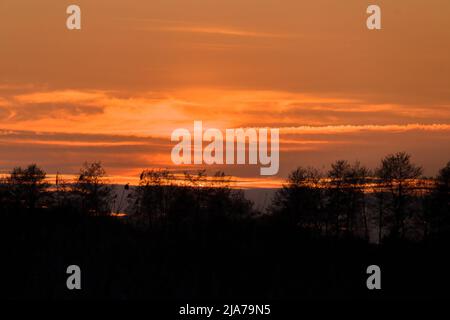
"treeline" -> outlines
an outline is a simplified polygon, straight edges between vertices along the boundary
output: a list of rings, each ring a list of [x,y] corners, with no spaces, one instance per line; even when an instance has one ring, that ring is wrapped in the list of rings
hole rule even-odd
[[[19,167],[14,168],[7,177],[2,177],[0,181],[0,210],[6,212],[28,211],[32,212],[41,209],[66,209],[94,215],[101,215],[108,214],[111,209],[110,205],[113,197],[112,188],[105,179],[106,173],[100,162],[85,163],[81,169],[79,174],[74,181],[64,181],[57,174],[55,184],[51,184],[46,178],[46,172],[35,164],[32,164],[25,168]]]
[[[266,212],[257,212],[241,190],[232,189],[232,180],[221,172],[209,177],[205,171],[178,175],[166,170],[143,170],[137,186],[114,186],[109,183],[101,163],[85,163],[74,180],[65,181],[58,175],[53,183],[49,183],[44,171],[36,165],[15,168],[0,181],[0,247],[3,259],[0,270],[5,277],[2,285],[9,298],[175,299],[232,300],[321,298],[412,297],[448,296],[449,279],[441,276],[450,268],[446,253],[450,242],[449,215],[450,163],[435,178],[422,179],[422,169],[410,161],[411,157],[403,152],[384,157],[377,169],[371,170],[358,163],[337,160],[326,173],[313,168],[298,168],[292,172],[283,188],[279,189]],[[373,264],[381,266],[383,273],[381,294],[366,289],[366,267]],[[82,271],[82,290],[66,290],[67,265],[79,265]],[[128,216],[120,219],[110,215],[126,208]],[[375,244],[378,237],[382,240],[380,245]],[[412,238],[426,241],[407,241]]]
[[[193,174],[186,172],[180,177],[167,170],[145,170],[140,174],[139,186],[131,187],[127,184],[118,190],[114,190],[116,186],[110,183],[101,162],[89,163],[85,162],[74,180],[65,180],[57,173],[54,183],[50,183],[44,170],[35,164],[31,164],[25,168],[19,167],[14,168],[9,174],[0,179],[0,207],[2,211],[12,212],[16,210],[35,211],[39,209],[52,209],[75,212],[95,216],[107,216],[124,210],[132,214],[135,222],[149,227],[163,223],[165,219],[176,220],[195,215],[200,217],[204,211],[208,210],[216,216],[238,217],[247,215],[252,212],[252,202],[246,199],[242,190],[232,190],[230,178],[221,171],[208,178],[205,169]]]
[[[400,239],[408,238],[418,240],[450,233],[450,162],[442,169],[435,178],[422,178],[423,168],[412,163],[410,154],[400,152],[395,154],[391,154],[382,159],[378,168],[371,170],[357,162],[352,164],[342,160],[334,162],[328,172],[323,173],[314,168],[306,168],[300,167],[290,174],[287,183],[275,196],[270,212],[284,220],[287,224],[316,231],[321,234],[337,236],[346,235],[355,235],[368,239],[370,233],[376,231],[376,239],[380,244],[384,237]]]
[[[114,187],[106,180],[106,173],[100,162],[85,163],[74,181],[65,181],[57,174],[55,184],[49,183],[43,170],[34,164],[25,168],[17,167],[0,180],[0,210],[4,212],[48,210],[103,216],[125,209],[129,216],[127,220],[146,228],[182,226],[187,227],[194,224],[208,225],[212,223],[255,218],[269,219],[273,222],[321,236],[345,237],[352,236],[381,243],[385,238],[410,239],[420,240],[445,234],[450,231],[450,161],[434,179],[422,177],[422,168],[412,163],[410,154],[402,152],[386,156],[377,168],[372,170],[357,162],[353,163],[343,160],[335,161],[328,172],[323,172],[311,167],[299,167],[290,174],[285,185],[277,191],[266,212],[256,212],[251,201],[246,199],[242,190],[233,189],[230,178],[220,171],[209,178],[204,170],[194,174],[176,175],[167,170],[144,170],[140,176],[139,185],[135,187],[125,185],[119,193],[113,191]]]

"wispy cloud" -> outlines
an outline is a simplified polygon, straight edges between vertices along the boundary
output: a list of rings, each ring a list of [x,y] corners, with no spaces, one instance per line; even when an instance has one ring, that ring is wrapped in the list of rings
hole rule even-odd
[[[37,104],[44,103],[75,103],[86,104],[94,102],[107,97],[106,93],[101,91],[94,91],[86,90],[88,91],[76,90],[60,90],[58,91],[45,91],[33,92],[14,96],[14,100],[20,103],[33,103]]]
[[[435,132],[450,131],[450,124],[417,124],[393,125],[347,125],[325,126],[311,126],[289,127],[281,128],[279,132],[287,134],[296,134],[300,135],[305,134],[343,134],[363,132],[390,132],[394,133],[412,131],[430,131]]]
[[[291,38],[295,35],[285,34],[271,33],[248,31],[239,29],[223,27],[203,26],[184,26],[182,27],[170,26],[152,29],[155,30],[170,32],[196,33],[201,34],[212,34],[226,36],[248,37],[265,38]]]
[[[129,26],[131,24],[133,29],[142,31],[188,33],[199,34],[206,34],[222,36],[235,37],[267,38],[295,38],[300,36],[295,34],[272,32],[257,31],[245,29],[240,27],[219,25],[201,24],[183,21],[156,19],[137,19],[123,18],[119,20],[126,20]]]

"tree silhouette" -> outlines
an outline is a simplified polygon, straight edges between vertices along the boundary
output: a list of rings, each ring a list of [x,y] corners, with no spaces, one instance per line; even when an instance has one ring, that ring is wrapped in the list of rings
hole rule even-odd
[[[46,172],[35,164],[32,164],[24,169],[20,167],[17,167],[12,170],[8,179],[8,183],[10,187],[11,196],[15,199],[15,203],[20,207],[28,208],[32,210],[37,208],[40,204],[47,192],[46,192],[50,184],[46,182]]]
[[[177,178],[167,170],[144,170],[140,175],[139,184],[133,195],[133,202],[131,207],[136,215],[144,218],[149,226],[153,226],[156,220],[160,220],[168,215],[172,200],[176,197],[174,185]]]
[[[394,154],[391,154],[382,159],[380,167],[375,171],[381,183],[383,188],[387,190],[390,196],[389,208],[393,216],[393,222],[391,230],[391,236],[396,237],[403,237],[405,234],[405,220],[410,212],[407,210],[411,207],[409,201],[414,194],[416,187],[416,181],[422,174],[422,168],[413,164],[411,161],[411,156],[404,152],[399,152]]]
[[[382,185],[381,182],[380,184],[376,184],[373,188],[376,202],[374,206],[375,208],[375,215],[374,219],[376,223],[378,230],[377,235],[378,233],[378,243],[381,244],[382,242],[383,237],[383,233],[385,225],[386,224],[384,220],[385,212],[387,205],[386,206],[387,198],[387,194],[385,189]]]
[[[316,169],[310,167],[306,168],[300,167],[290,173],[285,185],[276,193],[271,206],[272,213],[281,217],[284,221],[292,226],[297,226],[301,228],[310,227],[320,231],[323,225],[326,233],[328,230],[328,218],[322,215],[323,211],[323,192],[321,186],[321,182],[322,174]]]
[[[186,227],[193,224],[208,224],[221,219],[233,219],[251,214],[252,203],[244,197],[242,190],[232,190],[229,186],[230,178],[221,172],[215,173],[212,177],[208,177],[205,170],[201,170],[194,174],[185,172],[183,178],[177,177],[167,170],[144,170],[140,176],[140,182],[133,195],[131,209],[135,215],[143,217],[146,224],[151,227],[168,225]]]
[[[338,160],[331,165],[331,169],[328,173],[327,177],[329,178],[327,192],[328,201],[327,204],[327,211],[329,215],[334,223],[334,231],[336,235],[339,235],[341,228],[341,219],[345,221],[345,225],[344,229],[348,232],[351,232],[351,225],[352,219],[350,190],[351,186],[346,178],[350,175],[351,169],[350,164],[345,160]]]
[[[12,195],[10,186],[8,178],[4,176],[0,177],[0,212],[2,213],[7,212],[7,210],[11,203],[12,199]]]
[[[79,175],[72,187],[72,191],[78,198],[81,203],[80,205],[83,212],[87,212],[94,215],[101,215],[110,213],[111,209],[112,189],[105,178],[106,178],[106,173],[100,161],[91,163],[85,162],[80,170]]]
[[[351,165],[347,160],[340,160],[335,162],[331,165],[331,169],[328,173],[327,188],[327,211],[329,216],[333,218],[335,232],[337,236],[342,229],[348,234],[354,233],[362,228],[364,231],[364,236],[368,238],[368,220],[366,208],[365,189],[370,174],[370,170],[363,166],[358,161]]]
[[[371,170],[361,164],[360,162],[356,161],[351,167],[345,177],[346,182],[350,187],[348,191],[350,194],[350,214],[347,218],[347,229],[352,233],[355,227],[358,228],[362,225],[364,237],[367,241],[369,238],[369,219],[367,210],[366,197],[367,186],[370,181]]]
[[[446,166],[440,170],[434,182],[434,185],[431,193],[425,198],[424,210],[424,223],[430,228],[426,230],[434,235],[441,236],[450,231],[450,162],[448,162]]]

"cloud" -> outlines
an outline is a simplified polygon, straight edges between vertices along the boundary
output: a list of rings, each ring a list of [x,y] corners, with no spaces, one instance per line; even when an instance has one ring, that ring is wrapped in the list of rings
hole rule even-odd
[[[171,32],[195,33],[200,34],[209,34],[225,36],[249,37],[258,38],[286,38],[295,37],[292,35],[284,34],[268,33],[247,31],[233,28],[222,27],[200,26],[185,26],[183,27],[162,27],[156,30]]]
[[[257,31],[253,31],[233,26],[199,24],[185,21],[181,21],[158,19],[118,19],[132,24],[132,28],[136,30],[147,31],[173,32],[178,33],[185,33],[200,34],[221,36],[234,37],[261,38],[294,38],[300,35],[269,32]]]
[[[348,97],[277,91],[193,88],[135,93],[110,91],[73,89],[69,90],[30,91],[3,97],[5,106],[0,108],[0,114],[3,118],[0,129],[0,167],[9,168],[14,165],[35,162],[45,165],[49,172],[73,172],[85,161],[103,160],[109,171],[116,176],[135,176],[144,168],[168,167],[174,170],[199,169],[198,166],[174,166],[169,157],[174,144],[169,140],[173,129],[184,128],[192,131],[194,120],[202,120],[204,128],[271,127],[280,129],[280,177],[286,176],[296,166],[305,164],[324,166],[338,158],[360,159],[375,167],[377,160],[387,153],[402,150],[425,155],[421,160],[432,172],[450,157],[450,128],[449,110],[444,105],[426,106],[419,105],[409,106],[389,103],[381,104],[371,104],[362,97]],[[250,178],[258,175],[258,168],[246,166],[216,166],[208,169],[222,170],[231,175]]]
[[[15,108],[10,108],[9,118],[7,120],[12,122],[31,121],[35,121],[41,119],[53,119],[57,121],[61,119],[66,119],[89,116],[90,115],[102,114],[104,110],[102,106],[92,106],[79,104],[59,103],[61,104],[47,103],[40,103],[36,104],[28,104],[24,106],[18,106]]]
[[[310,126],[290,127],[280,128],[281,133],[301,135],[308,134],[321,134],[325,135],[332,134],[344,134],[364,132],[388,132],[395,133],[412,131],[439,132],[446,132],[450,131],[450,124],[408,124],[404,125],[349,125],[327,126]]]
[[[62,90],[58,91],[35,92],[17,95],[13,98],[16,102],[24,104],[33,104],[56,103],[75,103],[88,104],[98,100],[106,97],[106,93],[99,91],[94,91],[86,90],[88,91],[74,90]]]
[[[389,103],[379,104],[371,104],[362,97],[347,97],[278,91],[193,88],[166,91],[133,93],[93,90],[62,90],[30,92],[3,98],[0,115],[4,119],[2,128],[18,130],[24,127],[34,131],[81,132],[112,134],[152,135],[166,137],[176,128],[191,128],[194,120],[203,120],[205,127],[214,127],[222,129],[240,127],[287,127],[360,126],[406,125],[417,124],[429,125],[450,123],[450,108],[446,105],[406,105]]]
[[[105,163],[111,173],[118,173],[122,175],[130,173],[137,174],[144,168],[156,166],[163,167],[170,162],[170,141],[152,137],[140,137],[129,135],[119,135],[72,133],[37,132],[22,130],[0,130],[0,152],[3,156],[0,160],[0,169],[7,170],[16,165],[24,165],[36,162],[43,166],[51,173],[58,171],[70,174],[77,171],[80,165],[85,161],[95,161],[100,160]]]

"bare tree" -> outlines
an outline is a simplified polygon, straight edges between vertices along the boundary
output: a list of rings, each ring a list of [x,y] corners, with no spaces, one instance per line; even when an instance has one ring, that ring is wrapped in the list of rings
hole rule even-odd
[[[336,235],[339,235],[341,230],[341,220],[345,221],[344,225],[346,232],[350,232],[352,220],[350,204],[350,195],[349,191],[351,187],[347,178],[351,171],[351,167],[347,160],[339,160],[332,163],[331,168],[328,172],[327,177],[328,177],[327,192],[327,212],[334,222],[334,230]]]
[[[434,185],[431,193],[425,198],[424,213],[423,220],[424,218],[424,224],[428,227],[427,231],[439,236],[449,231],[450,229],[450,162],[448,162],[446,166],[440,170],[434,182]]]
[[[79,175],[72,187],[73,187],[73,191],[79,198],[81,202],[81,207],[83,211],[96,215],[100,215],[109,213],[111,209],[112,189],[106,178],[106,173],[100,161],[98,162],[89,163],[85,162],[80,170]]]
[[[345,160],[340,160],[335,162],[331,165],[331,169],[328,173],[327,186],[327,210],[334,221],[337,236],[342,228],[348,234],[353,234],[363,228],[365,237],[368,238],[368,223],[366,207],[365,190],[368,179],[371,171],[357,161],[353,165]]]
[[[367,167],[363,166],[360,162],[356,161],[351,167],[348,173],[345,178],[350,186],[349,190],[351,197],[351,213],[350,222],[352,222],[349,228],[352,232],[354,227],[353,222],[358,223],[358,226],[362,224],[365,239],[368,240],[369,238],[369,220],[367,206],[367,201],[366,196],[367,186],[370,180],[371,172]]]
[[[404,152],[399,152],[394,154],[391,154],[382,159],[380,167],[376,171],[377,176],[378,176],[383,187],[387,191],[390,196],[390,209],[393,216],[393,221],[390,235],[403,237],[405,234],[405,220],[410,212],[408,212],[409,201],[413,195],[416,188],[416,181],[422,174],[422,167],[414,165],[411,161],[411,156]]]
[[[176,177],[167,170],[144,170],[141,174],[139,184],[134,193],[132,208],[137,216],[141,216],[145,218],[147,224],[151,226],[155,223],[155,221],[167,216],[171,200],[176,196],[174,193],[174,188]]]
[[[376,201],[375,207],[376,217],[376,222],[378,230],[378,243],[381,244],[383,236],[383,232],[385,224],[384,218],[385,214],[386,206],[386,200],[387,196],[385,188],[380,184],[376,184],[373,188]]]

